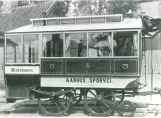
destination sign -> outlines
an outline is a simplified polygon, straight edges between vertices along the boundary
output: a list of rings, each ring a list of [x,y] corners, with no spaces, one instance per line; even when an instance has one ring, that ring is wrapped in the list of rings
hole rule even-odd
[[[128,84],[136,79],[135,77],[127,77],[129,78],[123,77],[111,77],[113,78],[109,77],[56,77],[44,76],[42,77],[41,78],[41,86],[44,87],[61,87],[59,86],[68,87],[88,87],[93,88],[97,87],[102,88],[125,88],[127,84]]]
[[[88,81],[91,83],[112,83],[111,78],[104,78],[98,77],[100,78],[94,77],[92,77],[88,79],[84,78],[66,78],[66,83],[86,83]]]
[[[5,69],[5,74],[39,74],[39,66],[6,66]]]

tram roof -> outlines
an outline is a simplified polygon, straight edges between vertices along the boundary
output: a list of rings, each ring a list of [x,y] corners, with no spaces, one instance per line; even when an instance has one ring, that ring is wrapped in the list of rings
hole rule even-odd
[[[22,27],[6,32],[7,34],[16,33],[30,33],[47,32],[60,32],[77,31],[81,31],[102,30],[111,30],[128,29],[142,29],[142,22],[140,18],[136,19],[124,19],[124,21],[118,22],[105,23],[89,24],[73,24],[57,25],[51,25],[41,26],[37,26],[29,25]]]

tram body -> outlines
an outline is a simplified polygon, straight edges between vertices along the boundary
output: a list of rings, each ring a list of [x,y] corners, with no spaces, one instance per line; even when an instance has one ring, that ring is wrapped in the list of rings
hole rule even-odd
[[[97,89],[128,90],[138,89],[139,81],[141,74],[142,48],[142,42],[141,35],[142,23],[141,19],[123,19],[121,14],[116,15],[91,16],[73,17],[49,18],[31,19],[31,25],[26,26],[10,31],[5,34],[5,70],[6,96],[7,100],[18,99],[24,99],[29,98],[30,94],[29,89],[38,84],[41,88],[69,88],[92,89]]]

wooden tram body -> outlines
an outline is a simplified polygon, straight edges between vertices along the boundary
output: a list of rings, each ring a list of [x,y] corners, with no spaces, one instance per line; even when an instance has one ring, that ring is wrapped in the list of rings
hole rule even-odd
[[[84,96],[85,109],[93,115],[108,115],[112,113],[115,108],[117,102],[116,93],[121,95],[121,101],[124,99],[125,90],[132,94],[138,90],[140,85],[139,81],[141,76],[142,46],[141,32],[142,28],[142,23],[141,19],[123,19],[121,14],[117,15],[90,16],[74,17],[50,18],[31,19],[32,24],[7,32],[5,36],[5,72],[6,94],[6,98],[8,102],[19,99],[28,99],[32,93],[36,99],[37,97],[40,110],[45,114],[50,115],[65,115],[69,109],[74,100],[76,100],[77,90],[81,90],[79,96]],[[46,104],[51,104],[56,107],[50,108],[45,107]],[[42,102],[41,99],[46,100],[51,102]],[[100,107],[93,108],[96,104]],[[91,102],[90,100],[91,96],[93,97],[91,100],[96,99]]]

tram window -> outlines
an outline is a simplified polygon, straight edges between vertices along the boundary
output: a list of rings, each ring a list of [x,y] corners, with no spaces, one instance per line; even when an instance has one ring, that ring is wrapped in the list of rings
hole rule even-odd
[[[68,57],[86,57],[87,55],[87,37],[86,33],[69,33],[65,34],[65,56]]]
[[[23,58],[24,63],[38,63],[39,61],[39,39],[38,34],[26,34],[25,36],[24,34],[23,40],[24,38],[23,44],[24,42],[23,47],[24,45],[23,50],[24,48],[23,52],[24,51],[23,55],[24,53],[24,60]]]
[[[137,56],[138,54],[138,36],[137,32],[131,31],[127,32],[114,32],[113,44],[114,56]]]
[[[42,52],[42,56],[45,57],[63,57],[63,34],[43,34],[43,39]]]
[[[22,57],[23,59],[22,52],[22,40],[20,35],[9,35],[7,36],[6,45],[6,62],[9,63],[22,63]]]
[[[112,54],[112,49],[111,51],[112,43],[112,33],[110,32],[91,32],[93,33],[89,33],[89,40],[88,44],[89,50],[88,55],[89,53],[89,57],[98,57],[102,56],[100,57],[107,56],[111,56]]]

